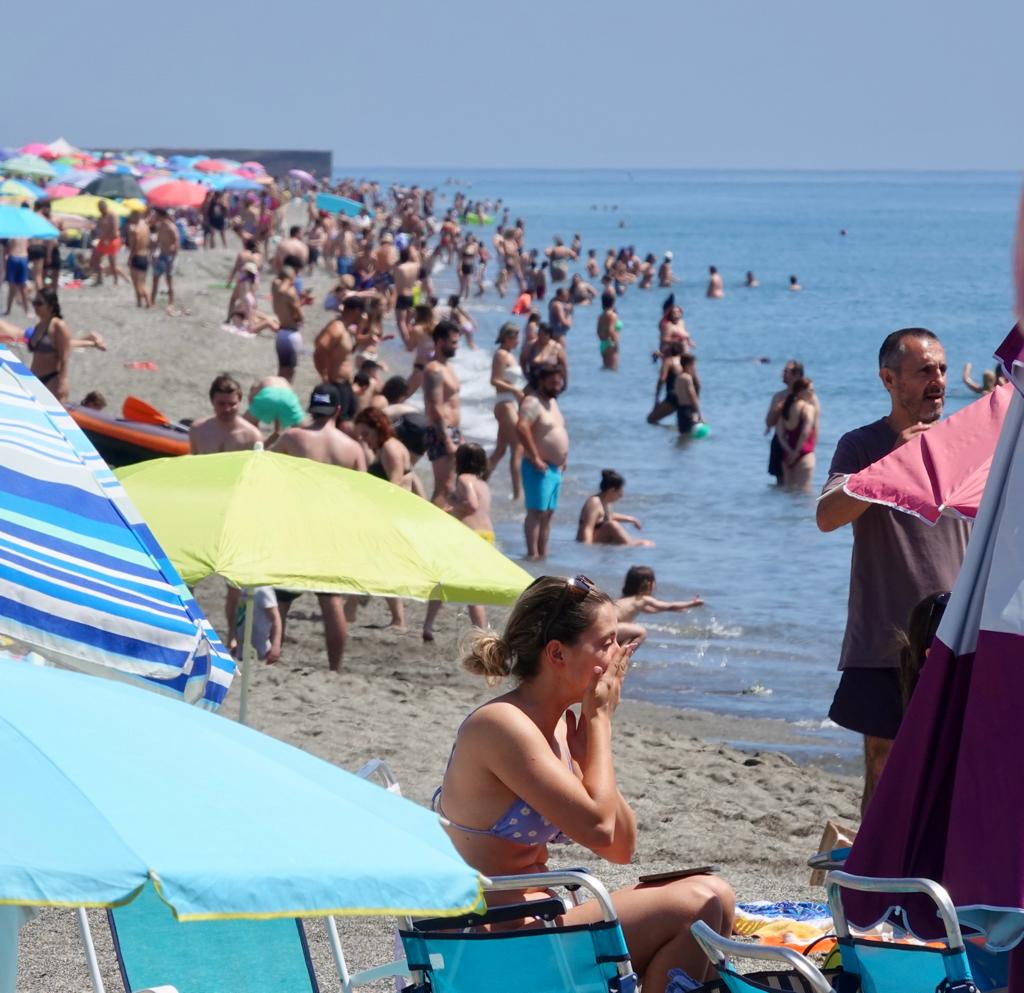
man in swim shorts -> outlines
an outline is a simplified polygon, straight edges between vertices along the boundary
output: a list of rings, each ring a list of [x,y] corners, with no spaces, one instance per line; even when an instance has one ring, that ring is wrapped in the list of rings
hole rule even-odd
[[[102,260],[106,257],[109,261],[109,272],[116,286],[118,279],[118,270],[116,256],[121,247],[121,242],[117,217],[110,211],[106,200],[100,199],[98,206],[100,216],[95,227],[95,234],[98,239],[93,258],[94,285],[100,285],[102,281]]]
[[[30,268],[28,258],[28,238],[13,238],[8,241],[6,252],[5,278],[8,285],[8,300],[5,315],[10,313],[16,295],[25,312],[29,312],[29,303],[27,291],[27,286],[30,276]]]
[[[367,340],[362,333],[365,316],[365,298],[358,296],[350,296],[343,301],[341,313],[327,323],[317,336],[314,346],[313,363],[323,382],[331,384],[338,391],[339,403],[338,426],[347,430],[357,412],[357,402],[353,387],[353,370],[352,356],[354,349]]]
[[[449,361],[456,355],[461,332],[457,324],[443,319],[433,328],[434,357],[425,366],[423,379],[424,411],[428,424],[426,435],[426,453],[431,463],[434,477],[434,490],[431,500],[440,506],[446,506],[450,499],[455,483],[454,458],[455,452],[462,439],[460,428],[461,411],[460,404],[460,382]]]
[[[550,265],[551,279],[553,283],[563,282],[568,278],[569,264],[577,259],[577,252],[565,245],[561,237],[556,236],[552,247],[545,249],[545,253]]]
[[[559,287],[549,304],[549,323],[554,335],[568,333],[572,326],[573,314],[573,305],[570,299],[568,287]]]
[[[135,210],[132,214],[126,227],[130,274],[136,297],[137,307],[148,308],[152,305],[147,286],[146,275],[149,269],[150,249],[150,229],[142,210]]]
[[[294,283],[296,273],[294,268],[285,264],[272,282],[271,289],[272,307],[280,325],[275,342],[278,364],[278,375],[290,382],[293,380],[295,371],[303,346],[301,331],[304,317],[300,297]]]
[[[553,512],[557,508],[561,479],[568,458],[569,440],[564,420],[556,399],[565,386],[562,371],[557,365],[545,365],[538,372],[536,395],[527,395],[520,404],[517,432],[524,449],[522,472],[526,511],[524,529],[528,560],[542,559],[547,556]]]
[[[157,220],[155,231],[157,253],[153,261],[153,278],[151,290],[151,304],[156,305],[159,281],[161,276],[165,278],[167,285],[169,307],[174,308],[174,298],[173,272],[180,245],[180,238],[178,230],[168,211],[160,208],[157,212]]]

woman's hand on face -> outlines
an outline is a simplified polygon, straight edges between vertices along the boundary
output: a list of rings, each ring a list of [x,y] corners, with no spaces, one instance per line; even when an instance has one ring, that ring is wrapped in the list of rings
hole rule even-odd
[[[599,714],[611,717],[619,703],[622,683],[629,668],[631,655],[635,649],[635,643],[622,646],[615,644],[609,650],[609,661],[606,667],[595,666],[582,701],[581,714],[588,719]]]

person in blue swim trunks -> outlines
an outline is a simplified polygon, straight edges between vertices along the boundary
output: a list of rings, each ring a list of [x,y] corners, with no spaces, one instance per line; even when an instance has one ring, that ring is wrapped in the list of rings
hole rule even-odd
[[[537,371],[537,391],[525,397],[520,405],[517,427],[517,433],[524,449],[522,472],[526,512],[524,527],[528,560],[542,559],[547,555],[553,514],[558,504],[561,480],[568,456],[569,440],[565,422],[557,402],[557,396],[563,391],[565,383],[561,367],[553,365],[544,365]]]
[[[520,595],[501,633],[479,630],[462,662],[465,669],[494,683],[509,677],[512,688],[473,711],[460,725],[433,807],[457,850],[469,865],[488,876],[537,873],[547,869],[550,846],[573,840],[607,861],[626,865],[633,858],[637,840],[637,817],[617,784],[612,746],[616,709],[630,664],[631,646],[619,644],[615,603],[583,575],[574,578],[541,576]],[[611,895],[633,963],[648,993],[694,988],[676,979],[681,968],[700,985],[711,968],[689,929],[699,919],[724,936],[731,934],[735,898],[730,883],[712,873],[625,886]],[[594,922],[601,914],[594,900],[569,909],[559,921],[569,926]]]

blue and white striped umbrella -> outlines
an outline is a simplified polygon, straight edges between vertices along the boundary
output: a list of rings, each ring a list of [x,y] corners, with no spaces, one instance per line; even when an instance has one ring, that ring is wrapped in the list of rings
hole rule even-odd
[[[64,409],[8,348],[0,347],[0,633],[60,664],[93,674],[123,678],[213,709],[223,701],[236,666],[114,475]]]

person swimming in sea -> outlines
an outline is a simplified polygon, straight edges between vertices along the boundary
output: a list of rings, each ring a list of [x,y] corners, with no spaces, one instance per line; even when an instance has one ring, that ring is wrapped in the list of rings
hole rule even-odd
[[[630,537],[623,525],[630,524],[638,530],[642,528],[641,522],[635,517],[614,512],[611,506],[622,497],[626,480],[613,469],[603,469],[598,493],[588,497],[581,510],[576,541],[585,544],[606,544],[637,547],[654,547],[654,541]]]

